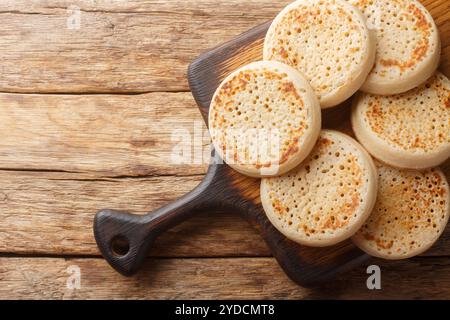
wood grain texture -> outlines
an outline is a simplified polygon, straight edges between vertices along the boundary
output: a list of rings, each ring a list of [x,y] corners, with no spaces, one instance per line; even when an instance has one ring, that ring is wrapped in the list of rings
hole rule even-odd
[[[190,61],[203,51],[228,40],[254,26],[273,18],[276,14],[289,0],[269,0],[255,1],[225,0],[111,1],[107,0],[97,1],[84,0],[46,1],[5,0],[0,2],[0,15],[3,27],[0,33],[3,39],[0,48],[0,92],[138,92],[161,91],[187,91],[186,68]],[[71,13],[66,10],[71,6],[77,6],[80,10],[80,28],[73,30],[67,28],[67,20]]]
[[[8,172],[0,171],[1,188],[0,193],[0,253],[55,255],[99,255],[97,247],[90,227],[95,213],[99,209],[109,205],[120,210],[129,210],[134,213],[141,214],[158,208],[188,192],[200,182],[201,176],[183,177],[113,178],[100,179],[71,173]],[[227,210],[223,212],[204,212],[172,229],[158,239],[149,254],[153,256],[176,257],[271,256],[270,251],[259,234],[235,212]],[[425,254],[428,256],[450,255],[450,226],[436,245]]]
[[[99,255],[91,229],[94,215],[96,211],[107,206],[111,206],[120,210],[129,210],[138,214],[155,209],[172,201],[191,190],[200,182],[201,176],[187,177],[166,176],[166,177],[93,179],[79,174],[56,173],[12,172],[0,172],[1,189],[0,196],[0,253],[67,255]],[[171,230],[158,239],[150,255],[167,257],[174,256],[200,257],[205,256],[247,256],[270,255],[269,251],[262,239],[249,225],[233,212],[215,213],[213,218],[210,213],[205,213]]]
[[[140,213],[155,209],[191,190],[200,180],[207,165],[171,165],[167,160],[175,142],[170,139],[172,127],[180,126],[193,134],[193,122],[202,120],[189,93],[155,93],[133,96],[109,95],[37,95],[1,94],[0,130],[3,134],[0,143],[0,167],[33,170],[66,170],[86,173],[66,173],[1,171],[2,186],[0,192],[0,215],[5,223],[1,225],[0,246],[2,252],[53,254],[98,254],[90,228],[94,214],[99,208],[110,207]],[[207,213],[172,230],[158,241],[151,255],[162,256],[269,256],[270,252],[260,236],[233,212],[227,212],[209,220]],[[348,129],[348,106],[344,105],[340,108],[327,111],[325,126],[330,127],[338,122],[340,131]],[[447,231],[427,255],[449,255],[450,231]],[[141,179],[121,178],[107,178],[107,176],[124,176],[145,177]],[[171,175],[189,175],[185,178],[180,177],[172,179]],[[449,179],[450,166],[445,170]],[[168,177],[152,177],[152,175],[163,175]]]
[[[258,0],[246,1],[236,0],[134,1],[46,0],[34,1],[18,0],[5,0],[0,2],[0,15],[3,27],[0,32],[2,43],[0,47],[0,92],[138,92],[161,91],[187,91],[186,68],[190,61],[203,51],[229,40],[243,32],[274,17],[291,0]],[[448,0],[422,0],[435,18],[440,30],[443,43],[443,54],[442,69],[447,75],[450,70],[450,9]],[[67,19],[71,13],[66,10],[70,6],[77,6],[81,11],[80,30],[67,29]]]
[[[401,261],[386,263],[375,260],[370,263],[377,263],[381,268],[382,282],[382,290],[369,291],[366,286],[366,264],[322,286],[308,289],[297,286],[287,278],[273,258],[203,259],[151,259],[146,262],[146,267],[135,277],[127,278],[115,273],[103,259],[20,258],[4,257],[0,259],[0,299],[172,299],[357,299],[447,299],[450,295],[450,261],[446,258],[419,258],[409,261]],[[80,289],[67,289],[67,283],[69,275],[68,266],[79,266],[81,274]]]
[[[44,95],[0,94],[0,168],[36,170],[53,170],[87,173],[97,176],[136,176],[162,174],[167,175],[192,175],[205,173],[210,154],[208,134],[194,101],[189,93],[152,93],[139,95]],[[186,154],[192,158],[187,164],[172,160],[172,154],[175,147],[187,150]],[[205,149],[207,156],[202,157]]]
[[[201,118],[189,93],[178,94],[156,93],[152,95],[132,96],[105,95],[97,96],[49,96],[22,95],[26,103],[16,102],[9,96],[0,98],[2,110],[9,112],[7,116],[0,115],[0,249],[1,253],[52,255],[98,255],[90,228],[94,212],[106,205],[139,213],[154,209],[188,191],[198,183],[206,168],[205,164],[169,166],[166,160],[173,143],[161,123],[173,127],[189,118],[187,129],[192,131],[192,120]],[[0,54],[0,91],[42,93],[184,91],[188,89],[185,77],[187,64],[201,52],[273,17],[289,1],[221,1],[114,1],[6,0],[0,2],[0,18],[2,22]],[[311,294],[289,281],[273,259],[161,259],[149,261],[137,278],[127,279],[118,275],[100,259],[79,259],[88,288],[76,293],[65,290],[66,268],[72,258],[0,258],[0,296],[22,298],[97,298],[178,298],[213,297],[346,298],[409,298],[449,297],[448,262],[446,257],[382,263],[392,271],[382,292],[374,293],[365,289],[366,274],[357,270]],[[151,256],[180,257],[267,256],[270,252],[258,233],[233,212],[200,215],[173,229],[159,239]],[[442,70],[450,76],[450,3],[446,0],[423,0],[438,24],[443,44]],[[68,30],[66,26],[69,4],[81,7],[81,30]],[[438,243],[427,255],[449,255],[449,228]],[[260,42],[252,48],[250,55],[258,54]],[[156,137],[150,143],[141,135]],[[101,113],[105,118],[89,116]],[[229,67],[236,65],[236,61],[229,61]],[[14,171],[26,169],[39,172]]]

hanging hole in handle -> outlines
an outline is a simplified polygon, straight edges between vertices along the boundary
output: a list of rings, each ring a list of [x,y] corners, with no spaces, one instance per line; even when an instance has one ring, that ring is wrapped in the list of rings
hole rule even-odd
[[[119,257],[119,258],[124,256],[128,253],[130,249],[130,245],[129,241],[125,236],[121,235],[116,235],[111,241],[111,252],[112,252],[114,256]]]

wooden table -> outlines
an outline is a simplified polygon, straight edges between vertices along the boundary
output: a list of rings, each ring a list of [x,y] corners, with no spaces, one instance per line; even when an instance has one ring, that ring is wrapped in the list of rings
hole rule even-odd
[[[399,262],[370,261],[382,267],[382,290],[369,291],[366,286],[366,264],[318,288],[302,288],[291,282],[283,273],[258,234],[232,212],[217,214],[203,214],[177,227],[158,240],[142,271],[134,277],[126,278],[116,273],[99,255],[92,233],[92,220],[96,210],[107,207],[141,213],[154,209],[186,193],[200,181],[206,170],[206,163],[174,164],[170,157],[174,146],[190,143],[202,121],[187,85],[186,70],[190,61],[202,52],[272,18],[290,0],[188,0],[180,1],[2,0],[0,4],[0,185],[0,298],[102,299],[117,298],[161,299],[186,298],[264,298],[287,299],[320,298],[450,298],[450,227],[436,246],[421,257]],[[450,0],[423,0],[439,26],[443,43],[442,71],[450,77]],[[186,130],[192,139],[177,141],[172,135],[174,127]],[[208,139],[204,139],[192,149],[200,150],[208,145]],[[79,12],[80,24],[73,20]]]

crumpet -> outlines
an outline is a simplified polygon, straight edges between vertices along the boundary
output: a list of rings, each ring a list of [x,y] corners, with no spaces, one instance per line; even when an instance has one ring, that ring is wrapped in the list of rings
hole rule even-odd
[[[443,162],[450,157],[450,81],[443,75],[438,73],[419,87],[402,94],[391,96],[381,96],[362,93],[355,98],[351,118],[353,129],[358,140],[373,156],[383,162],[392,166],[401,168],[422,169],[436,166]]]
[[[215,149],[226,163],[243,174],[254,177],[273,176],[282,174],[292,169],[305,159],[314,146],[320,132],[321,124],[321,111],[317,97],[308,82],[298,71],[282,63],[266,61],[260,61],[245,66],[235,71],[224,80],[216,91],[212,99],[209,112],[209,125],[210,133]]]
[[[374,94],[387,95],[402,93],[414,88],[427,80],[437,69],[440,57],[441,45],[438,30],[432,17],[419,1],[413,0],[350,0],[349,2],[359,8],[366,17],[368,27],[375,32],[377,40],[376,59],[374,67],[361,89],[363,91]]]
[[[354,139],[340,132],[328,130],[323,130],[315,147],[309,157],[299,166],[285,175],[278,177],[262,179],[260,192],[262,204],[268,218],[277,229],[288,238],[303,245],[319,247],[333,245],[350,237],[360,228],[369,216],[375,203],[377,191],[377,175],[376,168],[370,156]]]
[[[343,0],[299,0],[289,5],[279,13],[272,23],[265,38],[263,54],[264,60],[273,60],[285,63],[302,72],[310,82],[318,97],[322,108],[333,107],[346,100],[362,86],[373,65],[375,58],[375,38],[369,31],[362,13],[356,8]]]
[[[379,175],[379,187],[377,200],[374,210],[362,228],[353,236],[352,240],[357,246],[370,255],[387,259],[405,259],[422,253],[432,246],[444,230],[448,221],[450,208],[449,185],[440,169],[431,169],[424,171],[409,170],[393,168],[377,163]]]

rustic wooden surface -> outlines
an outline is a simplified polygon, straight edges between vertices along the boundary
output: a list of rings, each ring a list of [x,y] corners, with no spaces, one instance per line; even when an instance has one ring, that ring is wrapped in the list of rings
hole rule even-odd
[[[172,139],[172,128],[180,127],[194,134],[194,121],[203,121],[188,90],[185,76],[188,63],[200,53],[274,17],[288,1],[275,0],[245,1],[238,0],[136,1],[110,1],[6,0],[0,2],[0,76],[0,298],[326,298],[450,298],[450,227],[436,246],[422,257],[400,262],[381,262],[383,290],[367,291],[365,265],[320,288],[308,289],[297,287],[284,275],[258,234],[232,212],[210,215],[206,213],[177,227],[159,239],[143,271],[133,278],[125,278],[115,273],[98,255],[91,229],[93,216],[97,210],[106,206],[141,213],[154,209],[192,189],[201,179],[206,169],[206,163],[170,165],[170,153],[177,142]],[[442,71],[450,76],[450,0],[428,0],[423,2],[435,17],[443,43]],[[81,288],[70,290],[66,285],[69,265],[78,265],[81,271]],[[70,4],[81,8],[80,30],[68,30],[66,24]],[[197,148],[206,147],[208,142],[204,140]]]

